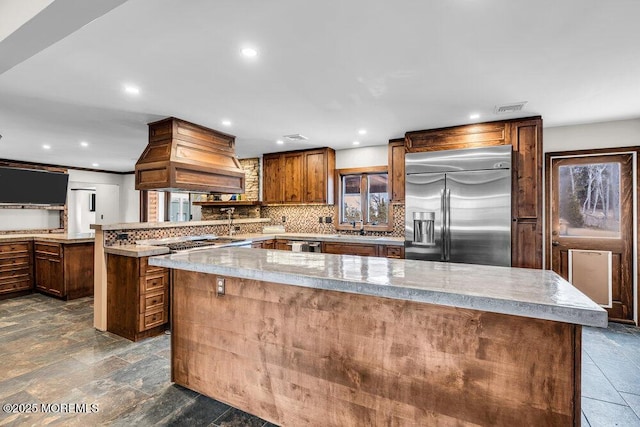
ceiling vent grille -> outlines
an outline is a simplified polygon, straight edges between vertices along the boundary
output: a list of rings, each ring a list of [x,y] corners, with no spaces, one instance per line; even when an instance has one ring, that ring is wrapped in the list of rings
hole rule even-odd
[[[523,101],[523,102],[514,103],[496,106],[494,110],[495,114],[503,114],[516,113],[522,111],[527,103],[527,101]]]
[[[284,135],[283,137],[286,139],[293,141],[304,141],[308,140],[308,138],[300,134],[292,134],[290,135]]]

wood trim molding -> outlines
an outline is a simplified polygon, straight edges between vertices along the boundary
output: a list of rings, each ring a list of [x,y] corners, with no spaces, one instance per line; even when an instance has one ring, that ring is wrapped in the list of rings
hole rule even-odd
[[[368,167],[352,168],[335,169],[335,196],[337,201],[334,205],[334,213],[335,223],[334,228],[338,231],[354,231],[353,226],[341,224],[340,207],[342,203],[341,184],[341,176],[353,174],[365,174],[388,173],[389,169],[387,166],[372,166]],[[364,225],[364,230],[371,232],[386,232],[393,231],[393,207],[390,199],[387,224],[382,225]],[[388,177],[388,190],[391,190],[390,183],[391,177]]]
[[[134,174],[134,171],[127,171],[123,172],[117,171],[111,171],[102,169],[86,168],[74,166],[59,165],[43,163],[37,163],[17,160],[5,159],[0,159],[0,165],[5,166],[10,166],[10,164],[14,164],[18,167],[24,167],[22,165],[27,166],[33,169],[44,169],[54,171],[60,171],[62,170],[67,171],[68,169],[85,171],[114,174],[121,175],[125,175]],[[54,168],[56,169],[49,169]]]

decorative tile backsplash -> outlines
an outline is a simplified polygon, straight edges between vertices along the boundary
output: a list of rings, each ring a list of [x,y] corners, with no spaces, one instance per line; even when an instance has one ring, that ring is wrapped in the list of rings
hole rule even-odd
[[[104,236],[105,246],[134,244],[138,240],[158,239],[170,237],[190,236],[211,234],[220,235],[224,235],[228,234],[228,227],[225,223],[220,225],[192,226],[153,229],[126,229],[105,231]],[[250,223],[246,224],[233,224],[240,227],[240,230],[236,232],[237,234],[256,233],[261,233],[263,227],[268,223]],[[120,240],[116,239],[118,234],[127,234],[126,239]]]
[[[334,205],[279,205],[277,206],[266,206],[262,208],[261,216],[264,218],[271,218],[271,224],[277,225],[283,224],[287,232],[300,233],[313,233],[332,234],[336,233],[347,234],[357,234],[358,231],[351,232],[345,231],[336,232],[335,225],[336,219]],[[404,205],[392,205],[394,226],[392,232],[367,232],[368,235],[399,237],[404,236]],[[328,217],[332,217],[332,224],[319,223],[319,217]],[[284,225],[282,222],[282,217],[286,218]]]
[[[282,205],[278,206],[266,206],[261,209],[261,217],[270,218],[272,222],[267,222],[243,224],[234,224],[240,227],[238,234],[255,233],[261,233],[263,227],[270,225],[281,225],[283,216],[286,220],[284,224],[286,232],[296,233],[341,234],[358,234],[357,229],[352,232],[346,231],[337,232],[334,226],[336,218],[333,205]],[[105,231],[105,246],[133,244],[138,240],[157,239],[169,237],[174,237],[209,234],[224,235],[228,234],[228,227],[225,223],[220,225],[194,226],[155,229],[117,230]],[[404,237],[404,205],[392,205],[393,211],[394,228],[392,232],[367,232],[368,235],[396,237]],[[332,217],[332,224],[319,223],[319,217]],[[127,238],[123,240],[117,240],[117,235],[121,233],[127,233]]]

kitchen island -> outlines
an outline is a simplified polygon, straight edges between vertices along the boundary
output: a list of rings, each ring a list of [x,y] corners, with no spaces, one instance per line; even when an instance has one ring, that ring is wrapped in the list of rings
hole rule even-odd
[[[149,264],[172,269],[172,381],[281,425],[427,425],[460,424],[501,425],[579,425],[580,419],[581,325],[607,326],[606,312],[553,272],[548,271],[338,255],[230,248],[222,248],[150,258]]]

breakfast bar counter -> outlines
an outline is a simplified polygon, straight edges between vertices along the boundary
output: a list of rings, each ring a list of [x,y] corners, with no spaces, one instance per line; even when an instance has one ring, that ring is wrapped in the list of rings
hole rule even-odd
[[[568,283],[550,271],[325,254],[230,248],[222,248],[149,258],[150,265],[172,268],[172,379],[177,383],[281,425],[430,425],[453,424],[506,425],[579,425],[580,419],[581,325],[607,326],[607,313]]]

